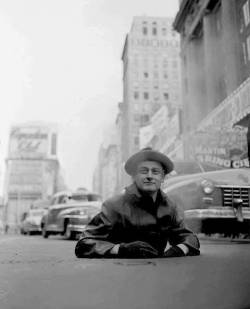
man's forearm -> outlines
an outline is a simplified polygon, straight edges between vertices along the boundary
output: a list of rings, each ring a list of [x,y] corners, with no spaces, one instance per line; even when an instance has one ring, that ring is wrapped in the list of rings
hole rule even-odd
[[[111,250],[114,246],[114,244],[110,242],[102,240],[92,239],[87,239],[83,238],[78,241],[75,249],[75,253],[77,257],[87,257],[85,258],[92,257],[103,257],[108,256]]]

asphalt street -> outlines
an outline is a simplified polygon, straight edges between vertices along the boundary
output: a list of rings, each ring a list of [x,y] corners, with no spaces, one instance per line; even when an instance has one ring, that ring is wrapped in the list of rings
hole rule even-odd
[[[128,260],[116,259],[77,259],[74,254],[75,241],[68,241],[58,237],[51,237],[45,240],[40,236],[8,236],[0,235],[0,309],[118,309],[212,309],[245,309],[250,308],[250,242],[221,240],[209,241],[201,241],[201,256],[165,259]]]

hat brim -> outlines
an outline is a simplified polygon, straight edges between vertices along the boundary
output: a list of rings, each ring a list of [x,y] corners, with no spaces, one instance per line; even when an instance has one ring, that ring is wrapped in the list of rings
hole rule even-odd
[[[140,151],[130,157],[126,162],[124,167],[126,172],[131,176],[135,174],[137,167],[138,164],[143,161],[155,161],[161,163],[164,169],[165,174],[169,173],[173,170],[174,166],[173,162],[165,155],[157,151],[152,150],[149,150],[145,151]]]

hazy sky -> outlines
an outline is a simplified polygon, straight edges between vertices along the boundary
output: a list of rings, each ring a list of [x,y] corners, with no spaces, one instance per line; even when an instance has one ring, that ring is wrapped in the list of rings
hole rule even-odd
[[[9,128],[13,124],[29,121],[44,121],[57,123],[59,130],[59,159],[63,167],[67,184],[72,188],[83,186],[91,189],[92,183],[92,173],[97,160],[97,152],[101,142],[104,127],[114,123],[117,113],[117,105],[122,99],[122,66],[121,55],[126,34],[130,29],[133,16],[163,16],[174,17],[178,9],[178,0],[44,0],[0,0],[0,102],[1,106],[0,115],[0,185],[3,181],[4,167],[4,157],[6,159]]]

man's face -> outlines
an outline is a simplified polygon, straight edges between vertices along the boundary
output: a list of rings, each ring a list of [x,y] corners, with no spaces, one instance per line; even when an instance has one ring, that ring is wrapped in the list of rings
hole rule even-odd
[[[160,187],[162,182],[163,182],[165,176],[163,168],[161,164],[157,162],[153,161],[144,161],[140,163],[139,163],[135,174],[133,177],[133,179],[137,186],[140,190],[149,193],[153,193],[157,191]]]

